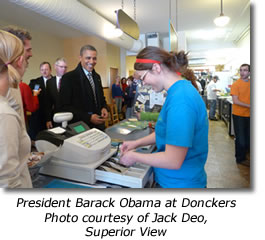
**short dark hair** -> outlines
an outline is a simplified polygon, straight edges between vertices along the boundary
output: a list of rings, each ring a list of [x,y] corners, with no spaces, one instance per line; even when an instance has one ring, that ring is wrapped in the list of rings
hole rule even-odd
[[[239,67],[241,68],[242,67],[246,67],[247,65],[249,73],[250,71],[250,65],[245,63],[246,64],[243,64]]]
[[[51,64],[49,62],[45,61],[44,61],[40,64],[40,68],[44,65],[46,64],[49,65],[50,71],[52,69],[51,66]]]
[[[19,28],[15,26],[8,26],[3,29],[3,30],[8,32],[18,37],[23,43],[24,44],[25,44],[25,40],[31,40],[32,38],[30,34],[27,30],[20,28]]]
[[[85,45],[81,47],[80,52],[80,56],[82,56],[84,51],[89,50],[97,52],[96,48],[91,45]]]
[[[129,80],[133,81],[134,79],[135,78],[131,75],[126,79]]]

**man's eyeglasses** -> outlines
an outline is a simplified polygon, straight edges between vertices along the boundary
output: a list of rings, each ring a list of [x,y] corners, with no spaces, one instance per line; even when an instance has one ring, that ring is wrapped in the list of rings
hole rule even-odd
[[[149,71],[148,69],[140,78],[141,81],[144,81],[145,77]]]
[[[60,68],[64,68],[67,69],[67,66],[65,66],[55,65]]]

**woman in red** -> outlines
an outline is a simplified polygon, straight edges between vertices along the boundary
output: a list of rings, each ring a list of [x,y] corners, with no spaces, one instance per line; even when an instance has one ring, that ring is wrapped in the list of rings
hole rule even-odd
[[[19,86],[21,93],[21,94],[23,105],[24,112],[25,122],[27,122],[27,117],[26,113],[27,111],[31,112],[35,112],[39,107],[39,103],[38,99],[37,95],[38,96],[41,90],[42,89],[34,90],[32,95],[31,88],[25,83],[21,81],[20,81]]]
[[[126,82],[128,80],[124,77],[122,78],[121,79],[121,83],[122,91],[125,92],[125,90],[128,86]]]

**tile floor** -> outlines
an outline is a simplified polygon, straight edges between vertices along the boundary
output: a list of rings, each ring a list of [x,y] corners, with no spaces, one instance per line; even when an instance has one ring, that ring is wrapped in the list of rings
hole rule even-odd
[[[219,120],[220,121],[209,121],[209,150],[207,162],[205,167],[207,172],[208,180],[207,188],[246,188],[250,187],[250,167],[245,166],[236,164],[234,154],[234,138],[229,136],[227,128],[223,121]]]

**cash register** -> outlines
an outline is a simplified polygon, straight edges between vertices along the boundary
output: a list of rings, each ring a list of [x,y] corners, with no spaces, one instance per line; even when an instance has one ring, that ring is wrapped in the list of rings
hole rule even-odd
[[[152,171],[149,166],[142,164],[137,164],[131,167],[120,166],[120,165],[115,157],[113,161],[113,156],[118,150],[111,145],[111,138],[105,133],[95,128],[91,129],[82,121],[67,125],[67,121],[71,120],[73,116],[72,113],[58,113],[54,115],[54,122],[62,122],[62,127],[58,127],[40,132],[37,136],[36,141],[36,147],[39,152],[44,152],[44,155],[39,164],[41,165],[40,172],[42,174],[89,184],[95,184],[98,180],[110,183],[117,184],[127,187],[141,188],[145,186],[148,181]],[[115,171],[108,171],[111,167]]]

